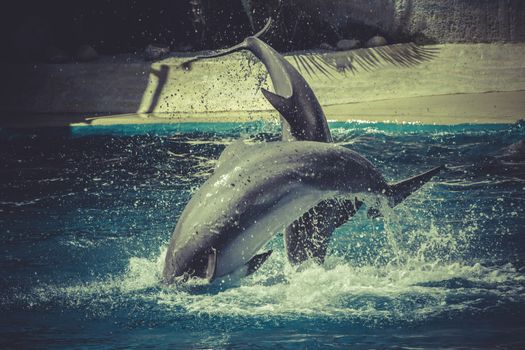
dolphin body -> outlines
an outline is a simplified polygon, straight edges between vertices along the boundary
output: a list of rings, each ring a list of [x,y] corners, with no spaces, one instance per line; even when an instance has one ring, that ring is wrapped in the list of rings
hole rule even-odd
[[[333,141],[325,115],[319,102],[311,88],[301,74],[281,55],[263,41],[259,37],[268,31],[271,24],[271,17],[263,29],[253,36],[247,38],[238,45],[207,55],[196,56],[182,65],[189,69],[192,63],[199,60],[224,56],[242,50],[248,50],[258,58],[265,66],[271,78],[275,94],[262,88],[263,95],[281,115],[282,131],[282,141],[315,141],[329,143]],[[329,240],[334,230],[343,224],[356,213],[362,203],[358,201],[326,199],[286,227],[285,232],[285,243],[288,259],[293,264],[298,264],[309,259],[313,259],[321,264],[324,260]],[[419,176],[411,186],[414,191],[428,181],[438,172],[435,168],[428,172]],[[368,216],[376,216],[380,215],[375,209],[371,209]],[[403,200],[404,198],[397,200],[396,205]]]
[[[167,251],[163,275],[165,282],[169,284],[192,277],[204,278],[211,282],[216,278],[241,270],[243,274],[251,274],[270,256],[271,251],[257,255],[258,251],[280,230],[290,225],[310,209],[325,200],[340,196],[360,201],[368,197],[376,198],[384,197],[392,207],[419,186],[419,182],[411,180],[390,186],[370,162],[355,152],[334,144],[307,141],[289,142],[276,142],[248,145],[240,141],[233,148],[244,152],[226,152],[221,156],[217,169],[191,199],[180,216]]]
[[[318,100],[311,88],[301,74],[281,55],[266,43],[258,38],[270,28],[271,18],[262,30],[253,36],[247,38],[239,44],[212,54],[195,57],[184,64],[188,69],[193,61],[224,56],[242,50],[248,50],[258,58],[265,66],[271,78],[275,94],[263,88],[262,92],[269,102],[280,112],[282,128],[282,141],[306,141],[333,142],[326,118]],[[288,258],[291,263],[297,264],[312,257],[320,262],[324,260],[329,239],[334,229],[341,225],[354,215],[357,209],[352,201],[341,201],[329,200],[321,203],[285,229],[285,242]]]

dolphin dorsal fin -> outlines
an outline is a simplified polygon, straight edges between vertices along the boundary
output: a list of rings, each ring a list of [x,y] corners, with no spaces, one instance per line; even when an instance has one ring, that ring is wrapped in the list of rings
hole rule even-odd
[[[260,89],[265,97],[270,103],[285,119],[290,117],[294,113],[290,113],[294,106],[291,97],[284,97],[269,91],[263,88]],[[294,124],[294,120],[285,120],[292,125]]]
[[[439,166],[419,175],[413,177],[402,181],[392,185],[390,185],[390,195],[391,201],[390,206],[394,207],[400,203],[410,195],[421,187],[444,168],[444,166]]]
[[[221,154],[217,161],[216,170],[224,166],[224,164],[229,163],[232,161],[238,161],[243,155],[249,151],[254,153],[254,149],[259,148],[265,145],[261,143],[246,143],[247,140],[240,139],[235,141],[226,147]]]

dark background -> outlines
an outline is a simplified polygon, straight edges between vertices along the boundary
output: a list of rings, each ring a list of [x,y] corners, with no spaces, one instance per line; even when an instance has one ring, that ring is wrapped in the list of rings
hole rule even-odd
[[[43,62],[49,49],[60,50],[70,55],[82,45],[90,45],[100,54],[142,53],[148,44],[169,45],[170,51],[193,51],[222,48],[237,43],[263,26],[270,15],[275,22],[263,39],[279,51],[288,51],[319,48],[323,42],[333,46],[341,39],[357,39],[364,43],[375,35],[382,35],[391,43],[414,41],[419,44],[466,42],[466,43],[525,42],[525,0],[290,0],[69,0],[20,0],[2,5],[0,12],[0,60],[15,62]]]
[[[50,0],[44,1],[22,0],[5,5],[1,15],[1,59],[11,61],[39,61],[47,48],[52,47],[71,52],[81,45],[90,45],[103,54],[142,52],[147,44],[169,45],[172,51],[191,51],[219,48],[234,44],[261,28],[270,15],[275,21],[272,31],[264,38],[279,50],[293,50],[315,48],[325,41],[333,45],[348,32],[358,36],[369,37],[378,33],[378,29],[354,23],[335,29],[333,25],[313,14],[302,10],[297,1],[261,0],[251,2],[253,12],[250,19],[241,0],[153,0],[147,1],[125,0],[102,0],[80,1]]]

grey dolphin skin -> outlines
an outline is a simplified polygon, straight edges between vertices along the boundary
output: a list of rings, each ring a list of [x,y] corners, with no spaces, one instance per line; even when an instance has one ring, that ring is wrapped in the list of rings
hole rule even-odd
[[[179,219],[166,254],[163,276],[166,283],[172,283],[192,277],[204,278],[211,282],[215,279],[239,271],[246,275],[256,270],[270,255],[271,251],[257,255],[258,251],[278,232],[290,224],[321,201],[339,196],[360,200],[368,196],[386,198],[391,207],[408,195],[418,186],[414,178],[396,185],[389,185],[369,161],[353,151],[333,144],[305,141],[292,142],[275,142],[243,146],[244,154],[225,154],[215,172],[190,200]]]
[[[271,17],[264,28],[253,36],[247,38],[239,44],[212,54],[194,57],[183,65],[190,67],[193,62],[204,59],[224,56],[240,50],[247,50],[253,53],[265,66],[271,78],[275,93],[262,89],[263,94],[267,99],[281,115],[283,141],[307,141],[332,142],[332,138],[325,115],[314,93],[304,78],[285,58],[264,42],[258,38],[269,30],[271,23]],[[329,199],[321,202],[285,229],[285,243],[289,261],[294,264],[298,264],[308,259],[313,259],[319,263],[323,262],[331,235],[336,228],[343,224],[356,213],[362,203],[349,200],[337,200]],[[434,175],[419,177],[419,187],[429,180]],[[373,215],[373,211],[368,212]]]

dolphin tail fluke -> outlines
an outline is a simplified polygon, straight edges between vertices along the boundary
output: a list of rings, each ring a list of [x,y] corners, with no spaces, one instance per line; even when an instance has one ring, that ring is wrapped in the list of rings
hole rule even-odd
[[[193,63],[204,59],[217,58],[225,56],[238,51],[246,49],[247,48],[246,43],[242,42],[229,48],[217,51],[209,54],[201,55],[196,56],[182,63],[180,67],[185,70],[191,70]]]
[[[261,254],[256,255],[246,263],[246,268],[247,268],[246,272],[246,276],[250,275],[257,271],[273,252],[274,251],[270,250],[266,252]]]
[[[444,166],[439,166],[428,171],[424,173],[402,181],[392,185],[390,185],[390,189],[391,207],[394,207],[400,203],[410,195],[421,187],[426,183],[434,176],[444,169]]]
[[[269,17],[265,25],[260,31],[253,35],[254,37],[259,38],[263,35],[267,33],[272,24],[272,19],[273,18]]]
[[[196,56],[182,63],[182,64],[179,66],[185,70],[189,70],[192,68],[192,64],[197,61],[205,59],[222,57],[233,53],[242,50],[249,48],[245,41],[240,43],[229,48],[224,49],[208,54]],[[255,38],[258,38],[268,32],[269,29],[272,23],[272,18],[270,17],[265,25],[259,32],[254,35]]]

